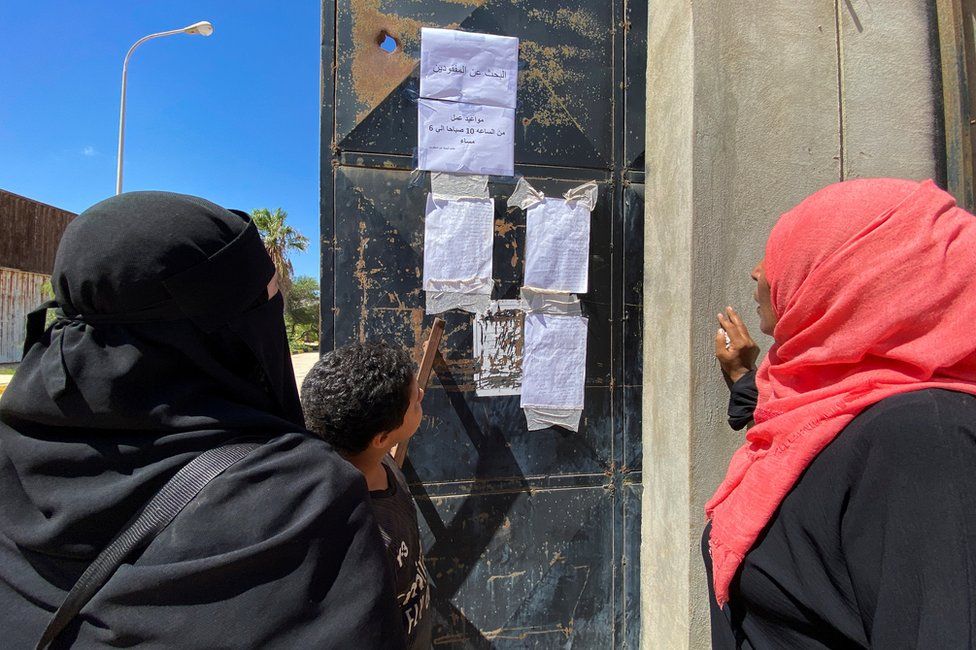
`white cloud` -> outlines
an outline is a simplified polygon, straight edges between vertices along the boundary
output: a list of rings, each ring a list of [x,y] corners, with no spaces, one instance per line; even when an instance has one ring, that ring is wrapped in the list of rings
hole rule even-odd
[[[94,147],[89,145],[84,147],[82,151],[82,154],[87,157],[92,157],[98,154]]]

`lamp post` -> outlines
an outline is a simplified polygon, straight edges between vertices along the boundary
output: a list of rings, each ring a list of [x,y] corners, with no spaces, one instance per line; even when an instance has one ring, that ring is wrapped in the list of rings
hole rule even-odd
[[[132,45],[125,56],[122,73],[121,96],[118,143],[117,168],[116,195],[120,194],[122,190],[123,174],[123,160],[126,96],[127,66],[131,55],[138,46],[147,41],[156,38],[183,33],[194,35],[210,36],[213,32],[213,25],[208,21],[201,21],[183,28],[151,34],[140,39]]]

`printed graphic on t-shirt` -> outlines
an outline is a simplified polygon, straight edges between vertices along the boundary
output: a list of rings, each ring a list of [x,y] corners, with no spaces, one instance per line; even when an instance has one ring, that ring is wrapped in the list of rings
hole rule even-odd
[[[385,490],[370,492],[373,511],[380,529],[394,576],[397,599],[402,612],[404,629],[408,638],[408,648],[430,647],[431,620],[429,614],[431,599],[430,577],[426,567],[419,533],[416,508],[404,478],[394,464],[384,462],[388,476],[389,487]]]
[[[412,561],[414,576],[407,589],[397,596],[403,613],[405,630],[409,636],[425,615],[430,605],[429,576],[424,561],[422,552],[417,559],[410,559],[408,554],[402,558],[408,567]],[[405,544],[400,547],[406,551]],[[398,554],[398,560],[402,556]]]

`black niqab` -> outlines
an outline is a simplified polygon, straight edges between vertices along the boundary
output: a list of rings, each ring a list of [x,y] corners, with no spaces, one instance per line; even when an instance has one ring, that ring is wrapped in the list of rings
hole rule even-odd
[[[251,219],[198,198],[162,192],[135,192],[105,200],[79,215],[66,230],[59,249],[52,283],[56,297],[56,321],[42,332],[35,314],[21,366],[0,402],[0,487],[5,505],[0,513],[0,629],[21,631],[15,640],[32,643],[79,574],[169,478],[200,452],[242,438],[266,443],[208,487],[134,563],[121,568],[84,611],[72,633],[79,642],[254,646],[281,642],[341,646],[352,638],[365,647],[395,643],[396,612],[381,543],[369,512],[364,480],[326,444],[305,432],[284,329],[281,294],[266,296],[274,270]]]

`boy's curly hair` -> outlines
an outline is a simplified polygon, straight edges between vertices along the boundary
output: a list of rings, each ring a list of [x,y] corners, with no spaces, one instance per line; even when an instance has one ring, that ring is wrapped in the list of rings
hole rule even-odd
[[[401,424],[411,399],[410,390],[415,370],[411,357],[404,351],[379,341],[346,345],[326,354],[315,364],[306,377],[301,388],[301,398],[307,428],[320,436],[340,450],[352,453],[363,451],[376,434],[395,429]]]

